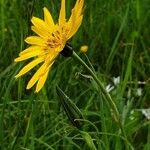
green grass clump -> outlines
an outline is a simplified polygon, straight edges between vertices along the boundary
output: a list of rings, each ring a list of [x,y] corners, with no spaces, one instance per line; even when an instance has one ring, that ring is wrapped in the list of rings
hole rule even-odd
[[[149,41],[150,31],[149,21],[150,19],[150,4],[149,0],[93,0],[85,0],[84,19],[80,29],[70,42],[77,53],[79,50],[80,46],[87,44],[89,47],[87,54],[94,68],[97,75],[106,87],[110,83],[114,88],[110,93],[119,111],[122,125],[127,137],[127,139],[121,134],[119,128],[112,117],[110,110],[96,84],[89,75],[86,69],[82,66],[74,59],[60,56],[54,64],[44,87],[38,94],[34,94],[34,88],[27,90],[25,88],[29,79],[35,71],[34,69],[22,78],[16,81],[14,77],[23,65],[23,63],[18,64],[14,63],[14,58],[16,58],[21,50],[25,49],[27,45],[24,43],[24,38],[32,34],[30,28],[31,24],[30,20],[32,15],[39,17],[43,17],[42,8],[45,6],[51,10],[53,17],[57,20],[60,4],[60,0],[0,0],[0,149],[5,150],[62,150],[60,149],[71,150],[77,149],[85,150],[89,149],[88,146],[80,132],[70,123],[60,104],[56,91],[56,85],[59,85],[64,92],[71,98],[81,111],[84,117],[82,130],[90,135],[89,139],[92,138],[94,144],[98,150],[122,150],[127,149],[146,150],[150,150],[150,123],[149,119],[150,113],[144,109],[150,108],[150,104],[149,100],[150,94],[150,39]],[[75,1],[67,0],[67,15],[69,16],[71,8],[74,6]],[[114,84],[113,77],[120,77],[120,84]],[[83,60],[87,61],[84,54],[79,53]]]

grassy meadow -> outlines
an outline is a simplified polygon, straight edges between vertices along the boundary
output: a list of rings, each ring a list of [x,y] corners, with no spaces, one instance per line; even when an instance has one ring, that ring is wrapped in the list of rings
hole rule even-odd
[[[119,112],[121,121],[123,134],[115,120],[113,112],[107,103],[105,98],[102,92],[85,67],[80,64],[77,60],[71,57],[66,58],[60,55],[55,62],[49,74],[45,85],[39,93],[34,92],[34,87],[29,90],[26,90],[27,83],[37,69],[37,67],[19,79],[15,79],[15,76],[18,72],[27,62],[15,63],[14,60],[18,56],[19,52],[29,46],[23,41],[26,37],[34,34],[31,30],[31,24],[30,20],[32,16],[43,18],[43,7],[47,7],[51,12],[56,22],[57,22],[60,6],[60,0],[0,0],[0,150],[95,150],[150,150],[150,24],[150,0],[85,0],[84,11],[84,18],[81,26],[79,30],[69,42],[75,51],[86,63],[94,69],[97,76],[111,96]],[[60,102],[60,98],[57,94],[56,88],[57,84],[62,90],[82,112],[83,118],[78,121],[83,124],[80,129],[75,127],[68,118]],[[69,17],[76,0],[66,0],[67,17]],[[88,50],[85,54],[80,51],[81,45],[88,45]]]

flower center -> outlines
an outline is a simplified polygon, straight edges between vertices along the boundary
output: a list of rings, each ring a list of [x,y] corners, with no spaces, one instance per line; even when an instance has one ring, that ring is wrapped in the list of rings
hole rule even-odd
[[[61,46],[62,43],[61,36],[60,32],[57,30],[51,34],[48,38],[46,45],[50,48],[55,48]]]

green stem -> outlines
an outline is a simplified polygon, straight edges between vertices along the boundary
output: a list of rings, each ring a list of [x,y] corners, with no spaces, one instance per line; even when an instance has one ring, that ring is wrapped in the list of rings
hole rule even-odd
[[[88,132],[82,131],[81,130],[79,131],[84,140],[87,144],[90,150],[97,150],[97,149],[89,133]]]
[[[110,95],[106,90],[101,82],[90,67],[88,67],[88,65],[76,54],[73,50],[73,55],[77,60],[78,58],[78,60],[89,72],[100,88],[102,92],[110,106],[113,111],[115,116],[115,119],[119,124],[120,120],[120,116],[117,108]]]
[[[94,72],[79,56],[73,51],[73,57],[77,59],[89,72],[100,88],[100,89],[105,97],[106,98],[104,98],[111,108],[114,114],[113,115],[115,120],[119,126],[122,133],[125,138],[127,143],[129,144],[129,143],[126,136],[124,129],[122,125],[119,112],[109,93],[107,92],[103,85]]]

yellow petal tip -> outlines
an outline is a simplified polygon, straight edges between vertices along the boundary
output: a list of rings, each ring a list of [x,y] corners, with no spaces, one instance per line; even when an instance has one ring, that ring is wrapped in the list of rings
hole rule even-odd
[[[18,62],[19,60],[19,58],[15,58],[14,61],[14,62]]]
[[[41,90],[35,90],[34,93],[37,93]]]
[[[30,88],[32,88],[27,85],[26,89],[29,90]]]
[[[43,10],[47,10],[46,6],[45,8],[44,6]]]
[[[19,77],[18,73],[15,77],[16,79],[19,78]]]

